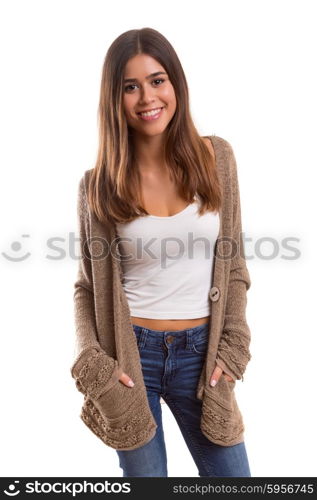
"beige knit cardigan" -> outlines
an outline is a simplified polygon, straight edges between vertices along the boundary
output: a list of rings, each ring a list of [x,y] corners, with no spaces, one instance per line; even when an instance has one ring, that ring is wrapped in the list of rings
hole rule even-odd
[[[157,425],[149,406],[136,339],[131,321],[129,307],[122,283],[123,276],[118,249],[118,236],[115,225],[101,224],[89,209],[86,196],[91,169],[86,171],[80,180],[78,194],[78,219],[81,254],[77,279],[74,285],[74,306],[77,349],[71,370],[77,388],[84,396],[80,417],[87,427],[109,447],[120,450],[132,450],[144,445],[154,437]],[[251,283],[245,260],[242,236],[240,200],[236,161],[231,144],[221,137],[214,135],[209,137],[213,144],[223,197],[223,204],[220,211],[220,228],[215,247],[215,255],[209,294],[211,303],[210,326],[208,349],[196,392],[197,399],[202,400],[201,431],[211,442],[225,446],[233,445],[244,441],[244,422],[235,397],[234,388],[237,380],[243,379],[243,374],[250,359],[250,332],[246,319],[247,292]],[[231,383],[222,375],[214,388],[210,386],[209,381],[216,364],[222,367],[234,379]],[[135,383],[133,388],[128,387],[118,380],[123,372],[127,373]]]

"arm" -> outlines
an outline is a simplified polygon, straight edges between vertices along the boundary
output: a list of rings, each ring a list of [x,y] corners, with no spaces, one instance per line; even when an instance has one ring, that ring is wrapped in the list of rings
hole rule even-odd
[[[241,213],[239,187],[236,160],[231,146],[229,143],[230,155],[230,165],[233,199],[233,255],[231,259],[227,299],[223,329],[218,348],[216,363],[228,374],[235,380],[243,379],[243,374],[251,357],[249,349],[250,341],[250,330],[246,320],[247,291],[251,285],[250,277],[246,264],[242,234]]]
[[[77,209],[78,222],[81,257],[80,256],[77,279],[74,285],[74,310],[76,334],[76,356],[71,368],[71,375],[76,381],[76,386],[81,393],[88,394],[92,397],[97,397],[108,390],[118,379],[121,375],[122,371],[119,369],[117,360],[107,355],[100,345],[98,340],[95,316],[93,282],[92,274],[91,255],[89,249],[89,216],[88,212],[84,181],[84,176],[80,181],[78,190]]]

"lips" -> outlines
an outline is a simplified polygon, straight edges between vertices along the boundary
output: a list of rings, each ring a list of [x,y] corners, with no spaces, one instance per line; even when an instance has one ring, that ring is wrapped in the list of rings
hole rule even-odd
[[[155,112],[153,114],[145,115],[138,113],[139,118],[141,121],[150,123],[151,122],[155,122],[159,120],[163,113],[164,107],[160,107],[162,108],[153,108],[155,109],[151,110]]]
[[[140,114],[144,113],[157,110],[161,110],[164,108],[162,107],[156,107],[158,108],[147,109],[149,110],[144,110],[140,112],[137,112],[138,115],[142,115]]]

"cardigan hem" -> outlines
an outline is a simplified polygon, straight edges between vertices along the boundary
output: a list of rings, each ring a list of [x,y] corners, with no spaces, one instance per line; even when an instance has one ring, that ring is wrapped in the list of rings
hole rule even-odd
[[[117,450],[131,450],[136,449],[148,443],[156,434],[157,425],[151,411],[147,411],[144,407],[141,416],[135,416],[135,407],[133,407],[134,411],[129,411],[130,409],[121,416],[120,427],[117,418],[115,428],[108,419],[103,416],[90,398],[86,398],[81,410],[80,418],[92,432],[104,442],[108,446]]]

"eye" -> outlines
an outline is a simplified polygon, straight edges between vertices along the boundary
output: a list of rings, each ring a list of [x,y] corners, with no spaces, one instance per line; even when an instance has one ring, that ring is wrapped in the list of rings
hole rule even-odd
[[[124,90],[127,91],[130,89],[132,89],[130,88],[135,86],[135,84],[131,84],[127,86],[125,86]]]
[[[134,87],[138,84],[131,84],[126,86],[125,86],[124,90],[126,91],[124,92],[127,92],[131,90],[132,91],[134,90],[130,88],[133,87]],[[151,81],[153,82],[151,83],[156,82],[162,82],[162,83],[166,80],[164,79],[156,79]],[[160,86],[160,83],[159,84]]]
[[[157,79],[153,80],[153,82],[163,82],[166,80],[162,79]]]

